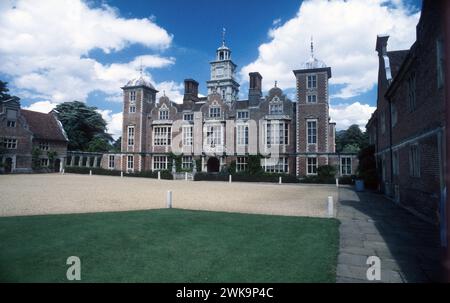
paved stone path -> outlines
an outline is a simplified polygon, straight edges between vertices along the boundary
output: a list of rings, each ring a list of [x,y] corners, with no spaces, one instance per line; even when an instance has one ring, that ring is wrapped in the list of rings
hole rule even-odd
[[[378,256],[381,261],[381,282],[428,282],[437,281],[439,264],[439,238],[438,229],[418,219],[402,208],[378,194],[367,192],[358,193],[349,187],[339,187],[339,203],[337,207],[337,217],[340,221],[340,246],[337,269],[337,282],[367,282],[366,273],[369,266],[366,262],[369,256]]]

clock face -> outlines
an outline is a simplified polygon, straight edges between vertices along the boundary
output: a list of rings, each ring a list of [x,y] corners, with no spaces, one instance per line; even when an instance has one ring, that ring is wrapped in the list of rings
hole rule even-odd
[[[221,66],[219,67],[217,67],[216,70],[216,76],[222,76],[224,72],[224,68]]]

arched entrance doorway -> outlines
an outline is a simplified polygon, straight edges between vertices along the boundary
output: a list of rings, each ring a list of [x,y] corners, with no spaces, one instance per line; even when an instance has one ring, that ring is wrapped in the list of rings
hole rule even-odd
[[[5,159],[4,167],[5,171],[5,173],[11,173],[12,171],[12,158],[9,157]]]
[[[55,172],[59,172],[60,171],[60,167],[61,161],[60,159],[55,159],[54,164],[54,170]]]
[[[216,157],[212,157],[208,159],[207,164],[207,172],[219,172],[220,166],[220,161]]]

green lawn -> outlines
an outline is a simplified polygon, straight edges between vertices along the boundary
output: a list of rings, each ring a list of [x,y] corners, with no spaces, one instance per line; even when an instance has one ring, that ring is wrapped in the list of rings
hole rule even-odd
[[[81,260],[81,282],[96,282],[334,282],[338,249],[338,221],[334,219],[292,217],[167,209],[155,210],[82,214],[15,217],[0,218],[0,282],[66,282],[66,259],[70,256],[78,256]]]

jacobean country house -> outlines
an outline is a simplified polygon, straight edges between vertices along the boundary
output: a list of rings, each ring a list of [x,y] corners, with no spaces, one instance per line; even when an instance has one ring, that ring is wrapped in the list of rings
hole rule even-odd
[[[262,154],[261,164],[266,172],[288,173],[303,176],[317,174],[317,166],[330,164],[339,166],[340,175],[349,175],[355,172],[357,162],[354,155],[339,155],[335,153],[335,123],[330,123],[329,110],[328,81],[331,76],[331,68],[314,57],[312,42],[310,58],[297,70],[293,71],[297,84],[297,103],[290,100],[276,84],[264,97],[262,93],[262,76],[257,72],[249,73],[248,99],[238,101],[239,85],[235,78],[236,66],[231,59],[231,51],[224,43],[217,49],[215,60],[211,62],[211,78],[207,81],[208,97],[200,97],[198,93],[198,82],[192,79],[185,79],[183,103],[179,104],[170,100],[165,94],[157,100],[155,87],[141,76],[128,82],[123,88],[123,130],[121,154],[104,155],[101,163],[102,167],[130,172],[149,170],[165,170],[169,168],[170,153],[182,154],[182,169],[192,169],[195,162],[201,171],[210,172],[218,172],[235,161],[237,171],[245,170],[248,163],[248,155]]]
[[[370,143],[375,145],[376,158],[381,191],[398,203],[423,218],[435,223],[444,222],[445,196],[445,176],[444,172],[445,154],[445,112],[444,37],[443,16],[440,1],[424,1],[420,20],[416,28],[416,41],[409,50],[387,51],[389,35],[377,36],[376,49],[379,59],[378,91],[377,108],[367,125]]]
[[[61,125],[53,111],[46,114],[21,109],[18,98],[4,101],[0,106],[0,137],[6,150],[1,159],[4,172],[26,172],[38,169],[59,170],[65,165],[72,166],[99,167],[126,172],[157,171],[169,169],[171,155],[181,155],[181,169],[209,172],[218,172],[235,162],[236,171],[243,171],[247,168],[249,155],[262,155],[261,165],[266,172],[291,174],[300,177],[317,174],[318,166],[330,164],[339,167],[339,175],[350,175],[356,173],[357,159],[354,154],[335,154],[335,123],[330,122],[329,109],[328,81],[331,77],[331,68],[314,57],[312,42],[310,58],[292,73],[296,80],[297,102],[290,100],[276,84],[264,97],[262,91],[262,76],[257,72],[249,73],[248,99],[238,100],[239,85],[235,78],[236,67],[231,58],[231,50],[223,43],[217,50],[215,60],[211,62],[211,78],[207,81],[208,97],[200,97],[198,91],[198,82],[192,79],[185,79],[183,103],[175,103],[164,94],[157,100],[155,87],[141,76],[130,81],[123,87],[123,130],[121,152],[111,154],[72,152],[67,153],[67,138]]]

